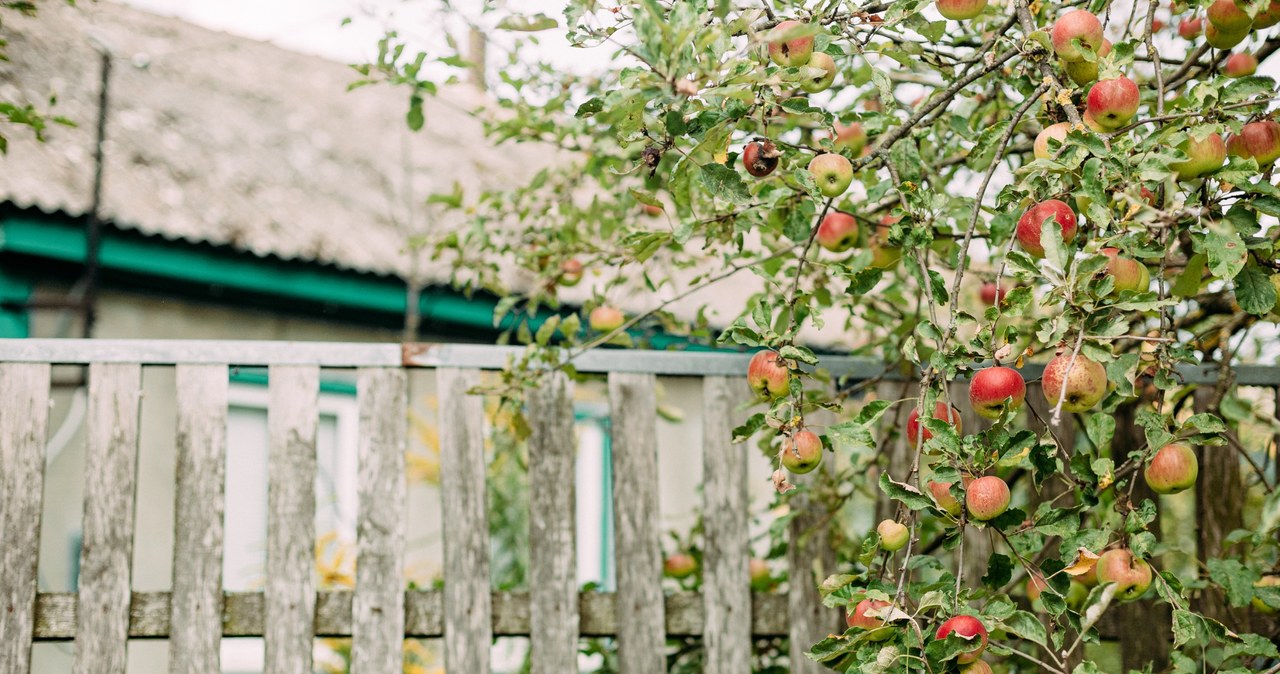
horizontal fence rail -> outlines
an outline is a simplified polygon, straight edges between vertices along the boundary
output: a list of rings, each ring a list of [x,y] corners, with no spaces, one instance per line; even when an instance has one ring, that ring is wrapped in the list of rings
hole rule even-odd
[[[173,597],[169,592],[133,592],[130,603],[128,633],[130,639],[164,640],[180,631],[171,604]],[[75,593],[38,593],[34,613],[34,642],[68,642],[76,639],[77,597]],[[222,595],[219,637],[265,637],[265,598],[262,592],[227,592]],[[444,591],[435,590],[412,590],[404,592],[405,617],[404,636],[410,638],[448,638]],[[579,592],[578,597],[578,633],[584,637],[617,637],[626,629],[618,612],[620,599],[615,592]],[[707,633],[704,592],[681,592],[665,595],[662,603],[664,615],[663,632],[668,637],[705,637]],[[348,590],[322,590],[315,594],[314,635],[326,638],[347,638],[353,636],[353,592]],[[490,592],[492,637],[528,637],[531,633],[530,596],[528,592]],[[751,593],[748,626],[753,638],[787,638],[791,628],[787,595],[776,593]],[[1097,626],[1102,637],[1111,639],[1120,630],[1113,614],[1105,614]]]
[[[93,363],[129,363],[147,365],[214,364],[261,368],[273,365],[311,365],[329,368],[385,367],[450,368],[490,370],[501,369],[526,352],[520,347],[481,345],[419,343],[365,343],[179,340],[0,339],[0,362],[81,365]],[[654,351],[604,348],[581,353],[571,361],[580,373],[645,373],[660,376],[744,376],[751,354],[715,351]],[[880,360],[838,355],[820,355],[823,368],[838,376],[859,380],[881,377],[892,380],[906,379],[900,371],[888,368]],[[1280,367],[1239,363],[1229,367],[1239,386],[1280,387]],[[1177,371],[1186,384],[1218,383],[1224,370],[1217,364],[1179,366]],[[1043,364],[1030,363],[1019,369],[1027,380],[1037,379],[1043,371]]]

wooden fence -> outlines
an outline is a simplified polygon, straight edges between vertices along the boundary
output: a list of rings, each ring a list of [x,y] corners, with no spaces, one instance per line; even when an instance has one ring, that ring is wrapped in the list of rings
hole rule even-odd
[[[75,641],[75,674],[122,674],[128,639],[170,639],[170,672],[217,673],[222,637],[264,637],[266,674],[310,672],[314,637],[351,637],[355,674],[399,672],[405,637],[442,637],[448,672],[488,673],[492,637],[529,636],[534,673],[576,672],[580,636],[616,636],[623,672],[664,672],[664,643],[667,636],[702,636],[707,673],[748,673],[754,637],[791,637],[793,673],[822,671],[799,653],[842,625],[842,617],[819,602],[814,560],[830,556],[827,537],[812,526],[825,514],[798,500],[788,561],[792,590],[786,594],[751,594],[748,573],[747,446],[730,444],[748,356],[716,353],[591,352],[574,361],[579,371],[607,374],[613,437],[617,593],[579,592],[576,581],[573,474],[575,448],[571,383],[561,375],[529,393],[530,593],[491,592],[481,398],[465,395],[484,369],[501,368],[518,349],[456,345],[0,339],[0,674],[28,674],[33,641]],[[268,576],[264,592],[228,593],[221,587],[228,375],[232,366],[269,367]],[[703,378],[704,592],[663,595],[658,500],[655,379],[659,375]],[[87,365],[90,404],[79,593],[38,593],[36,579],[51,376],[54,365]],[[357,576],[354,591],[317,591],[314,580],[317,401],[321,368],[356,369],[359,413]],[[143,366],[174,366],[177,386],[177,472],[172,591],[132,593],[131,571]],[[405,451],[407,431],[407,368],[435,368],[439,401],[445,578],[442,590],[404,590]],[[823,365],[855,380],[881,375],[878,362],[829,357]],[[1242,383],[1276,385],[1274,368],[1239,369]],[[1217,371],[1186,371],[1187,376],[1211,382]]]
[[[663,672],[666,636],[702,636],[708,672],[749,672],[753,636],[790,636],[804,646],[838,628],[839,614],[820,608],[811,564],[795,555],[793,596],[750,594],[746,446],[729,444],[737,404],[746,392],[744,356],[670,354],[591,356],[576,364],[585,371],[607,372],[613,435],[617,593],[580,593],[576,583],[573,479],[575,450],[571,383],[561,375],[529,393],[530,593],[491,593],[481,399],[464,393],[478,382],[480,369],[503,367],[513,350],[493,347],[300,343],[4,340],[0,356],[0,674],[28,673],[32,642],[74,640],[76,674],[123,673],[128,639],[170,639],[170,671],[197,674],[217,673],[221,637],[263,636],[267,674],[310,672],[314,637],[351,637],[354,673],[399,672],[404,637],[443,637],[448,672],[487,673],[492,636],[529,636],[534,672],[576,672],[580,636],[616,636],[624,672]],[[703,380],[705,539],[704,592],[663,596],[657,483],[656,376],[707,374]],[[225,593],[221,583],[228,381],[231,366],[269,367],[267,581],[261,593]],[[88,365],[89,407],[82,550],[78,593],[37,593],[36,575],[52,365]],[[321,368],[356,369],[359,413],[357,575],[354,591],[317,591],[314,580],[317,401]],[[172,592],[132,593],[130,589],[143,366],[174,366],[177,390],[177,471]],[[439,400],[445,579],[442,590],[404,590],[405,449],[407,432],[407,367],[435,367]],[[800,656],[793,671],[818,671]]]

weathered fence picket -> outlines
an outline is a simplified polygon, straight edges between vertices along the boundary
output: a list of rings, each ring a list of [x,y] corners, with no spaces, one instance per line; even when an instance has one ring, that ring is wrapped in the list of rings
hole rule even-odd
[[[222,575],[224,532],[226,443],[228,388],[228,368],[224,365],[180,365],[175,368],[178,409],[173,581],[170,673],[175,674],[201,674],[220,671],[220,645],[222,633]]]
[[[532,674],[559,674],[576,671],[579,630],[579,601],[576,576],[575,515],[575,463],[576,445],[572,404],[572,387],[564,373],[554,373],[546,378],[541,387],[528,391],[526,400],[531,431],[529,440],[530,548],[529,579],[531,648]]]
[[[661,582],[662,564],[659,522],[656,377],[646,374],[613,373],[609,376],[614,492],[615,549],[617,574],[617,611],[620,670],[625,674],[666,671],[664,644],[665,624]]]
[[[751,670],[751,603],[749,579],[749,552],[746,444],[731,444],[734,409],[747,385],[743,378],[706,377],[703,384],[704,409],[703,414],[704,566],[703,585],[705,661],[707,674],[737,674]]]
[[[49,408],[48,403],[51,367],[47,364],[0,363],[0,467],[0,554],[0,636],[0,674],[27,674],[30,667],[30,655],[36,617],[37,571],[46,440]]]
[[[88,438],[85,471],[83,542],[81,550],[78,613],[74,670],[76,674],[122,674],[126,666],[131,583],[131,573],[141,393],[141,366],[134,364],[92,364],[89,369]]]
[[[364,368],[359,371],[358,394],[360,439],[358,445],[358,502],[356,583],[352,611],[352,674],[374,674],[402,670],[402,646],[404,630],[404,529],[406,489],[404,463],[407,435],[407,378],[402,370],[394,368]]]
[[[489,650],[492,634],[489,533],[488,528],[483,427],[484,419],[483,401],[480,397],[467,395],[467,391],[480,383],[479,371],[442,368],[437,373],[437,393],[439,400],[439,414],[444,566],[449,570],[444,579],[444,625],[446,670],[486,674],[490,671]]]
[[[319,367],[304,365],[274,365],[269,368],[269,395],[268,422],[270,441],[268,469],[267,580],[265,594],[265,674],[293,674],[312,671],[313,625],[316,603],[314,581],[316,451],[318,416]]]

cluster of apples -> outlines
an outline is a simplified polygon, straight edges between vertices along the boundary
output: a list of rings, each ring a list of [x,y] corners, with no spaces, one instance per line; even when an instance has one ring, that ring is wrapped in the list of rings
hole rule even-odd
[[[962,614],[952,617],[943,623],[935,633],[935,640],[943,640],[951,636],[956,636],[974,643],[972,647],[961,652],[956,658],[956,663],[960,665],[959,674],[993,674],[990,665],[980,659],[988,644],[988,630],[978,617]],[[883,641],[892,637],[895,629],[886,618],[886,614],[892,610],[892,603],[883,600],[863,599],[846,616],[846,624],[851,628],[856,627],[868,632],[867,638],[872,641]]]
[[[777,37],[768,42],[767,48],[770,59],[779,66],[790,68],[807,68],[818,75],[801,81],[801,88],[810,93],[816,93],[827,89],[834,81],[838,68],[830,55],[814,51],[813,35],[807,35],[806,24],[795,20],[784,20],[772,29],[771,34]],[[840,197],[853,181],[853,167],[848,158],[838,153],[820,153],[809,162],[808,169],[814,176],[819,192],[827,198]],[[757,139],[745,147],[742,156],[744,167],[751,176],[764,177],[776,170],[781,155],[771,141]]]
[[[761,350],[754,355],[748,365],[747,379],[750,389],[758,398],[772,400],[789,395],[792,376],[787,362],[775,351]],[[795,474],[809,473],[820,465],[823,452],[823,442],[817,434],[805,428],[800,428],[783,438],[782,446],[779,452],[779,460],[783,467]]]

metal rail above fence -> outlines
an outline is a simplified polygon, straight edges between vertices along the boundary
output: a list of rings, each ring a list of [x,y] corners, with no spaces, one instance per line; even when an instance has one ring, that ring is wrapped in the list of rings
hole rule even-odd
[[[0,339],[0,362],[32,362],[68,365],[95,363],[137,363],[145,365],[224,364],[247,367],[265,367],[271,365],[309,365],[331,368],[390,367],[502,369],[525,352],[523,347],[484,345],[422,343],[367,343],[198,340],[31,339]],[[573,367],[584,373],[643,373],[661,376],[744,376],[751,353],[671,351],[602,348],[581,353],[572,359]],[[860,381],[880,377],[891,380],[904,379],[904,374],[875,359],[824,354],[820,366],[837,376]],[[1237,364],[1231,367],[1237,385],[1280,387],[1280,365]],[[1181,366],[1177,370],[1187,384],[1217,383],[1221,376],[1220,364]],[[1020,369],[1028,380],[1039,378],[1044,365],[1031,362]]]

